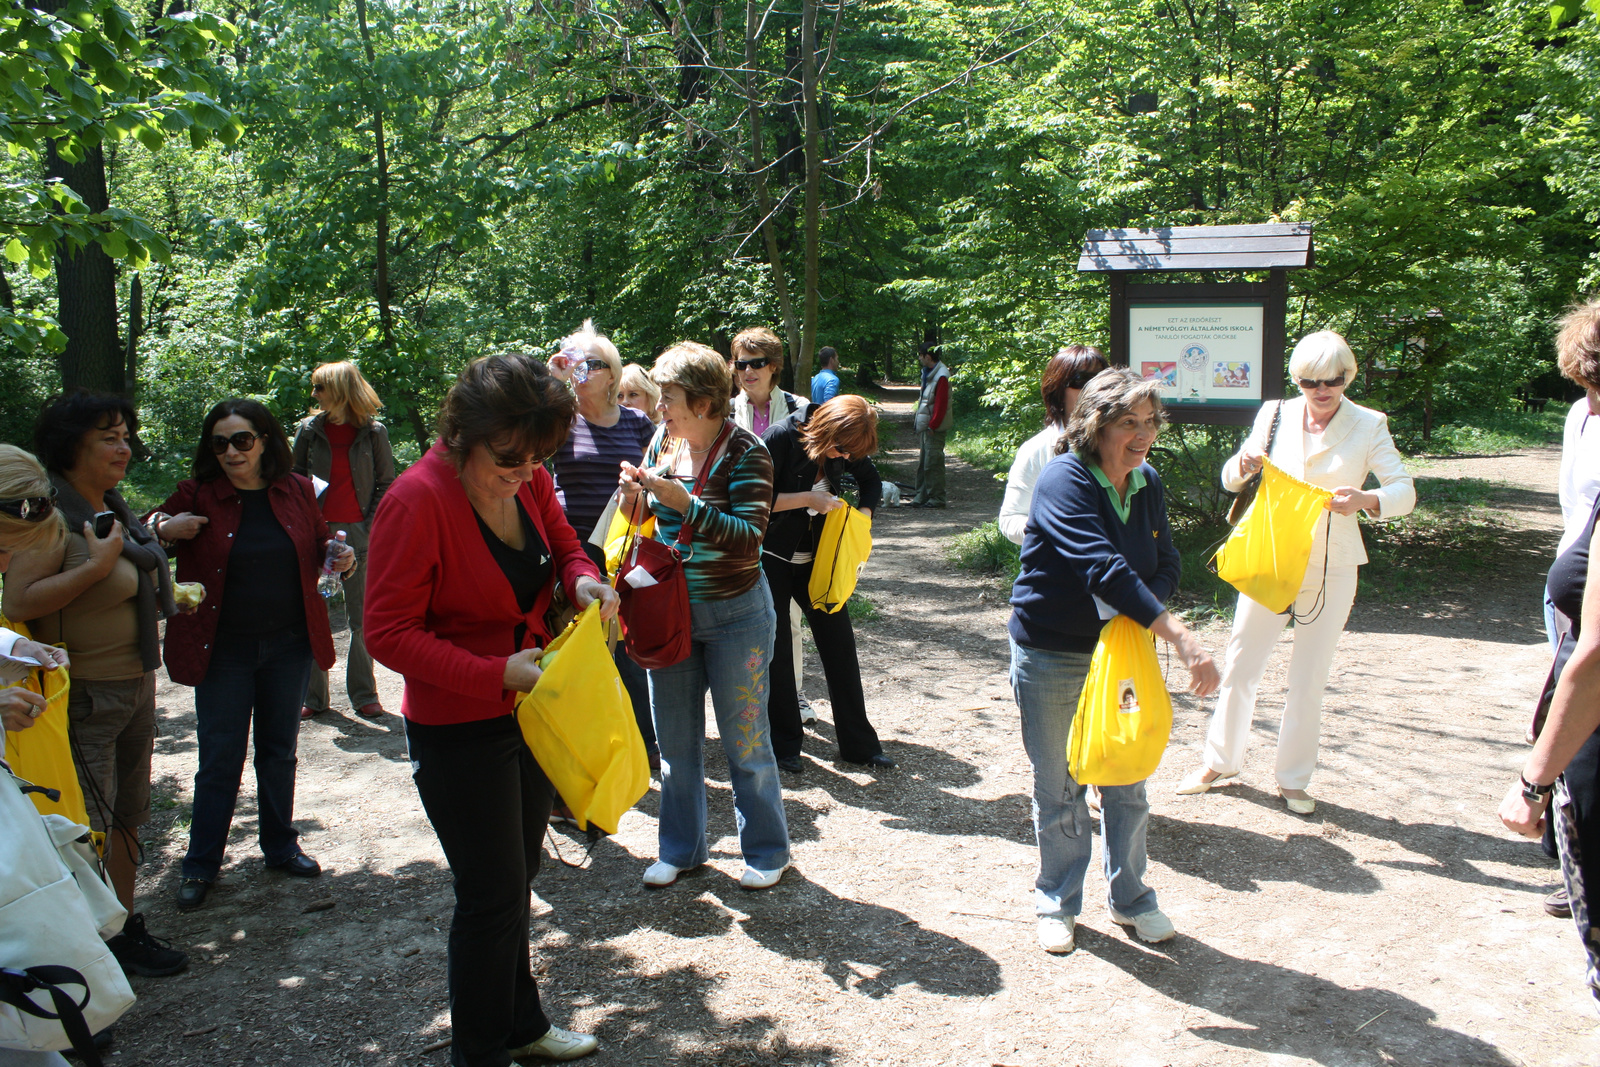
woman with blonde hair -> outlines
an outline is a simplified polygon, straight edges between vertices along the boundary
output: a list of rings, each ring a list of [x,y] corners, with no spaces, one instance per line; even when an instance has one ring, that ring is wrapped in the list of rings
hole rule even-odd
[[[848,610],[828,612],[813,607],[808,592],[815,554],[825,515],[845,504],[841,498],[843,474],[853,474],[859,490],[858,507],[869,519],[881,500],[881,479],[871,457],[877,451],[877,414],[861,396],[845,394],[818,405],[808,405],[767,431],[763,438],[774,464],[773,515],[763,542],[762,565],[777,609],[775,647],[786,650],[791,640],[790,604],[804,612],[826,677],[841,760],[877,770],[894,768],[867,716],[854,635]],[[778,766],[789,773],[801,773],[802,722],[797,693],[798,681],[789,658],[779,654],[773,660],[769,711]]]
[[[657,409],[660,393],[659,388],[652,382],[644,369],[637,364],[627,364],[623,369],[620,381],[619,401],[622,405],[645,413],[650,419],[653,425],[660,425],[661,415]]]
[[[637,516],[646,500],[656,519],[655,538],[670,546],[687,524],[692,535],[692,550],[684,554],[692,636],[690,656],[673,666],[650,670],[650,694],[662,765],[657,861],[643,873],[644,885],[663,888],[708,859],[706,787],[703,756],[705,695],[709,689],[733,792],[740,844],[746,866],[739,883],[747,890],[765,889],[778,882],[791,861],[787,827],[768,719],[768,677],[773,649],[774,609],[760,557],[772,504],[773,470],[769,453],[754,433],[736,426],[729,416],[728,375],[722,356],[704,345],[680,341],[657,358],[651,376],[660,387],[663,422],[641,465],[622,464],[623,504]]]
[[[1239,492],[1268,458],[1288,475],[1332,491],[1326,519],[1316,524],[1309,565],[1290,614],[1279,614],[1242,595],[1238,599],[1217,708],[1208,732],[1202,766],[1180,781],[1177,793],[1198,795],[1239,774],[1254,715],[1257,690],[1276,641],[1289,617],[1295,620],[1287,693],[1276,756],[1276,780],[1289,811],[1309,815],[1316,805],[1305,789],[1316,767],[1324,693],[1333,657],[1356,594],[1358,566],[1367,562],[1357,517],[1363,511],[1371,519],[1392,519],[1409,513],[1416,503],[1413,483],[1394,444],[1383,413],[1354,404],[1343,395],[1358,371],[1355,359],[1343,336],[1324,330],[1301,339],[1288,364],[1302,396],[1263,406],[1240,451],[1223,466],[1222,483],[1231,492]],[[1371,472],[1380,485],[1372,491],[1361,490]]]
[[[56,495],[46,472],[33,455],[15,446],[0,444],[0,575],[9,570],[12,554],[37,548],[48,550],[65,539],[65,522],[55,506]],[[10,664],[0,668],[0,730],[15,731],[32,727],[47,705],[39,693],[14,685],[26,676],[26,671],[15,671]],[[67,651],[25,638],[11,630],[0,628],[0,652],[14,659],[33,658],[50,670],[70,665]]]
[[[312,374],[312,393],[317,406],[297,427],[292,448],[294,473],[312,478],[319,489],[318,498],[324,519],[331,529],[345,531],[347,543],[356,552],[357,566],[343,580],[344,604],[351,635],[346,668],[346,692],[353,710],[363,718],[376,719],[385,715],[377,690],[372,661],[364,642],[365,561],[371,520],[384,494],[395,477],[394,461],[386,427],[376,417],[383,403],[353,362],[321,364]],[[301,716],[307,718],[330,708],[328,671],[313,670]]]

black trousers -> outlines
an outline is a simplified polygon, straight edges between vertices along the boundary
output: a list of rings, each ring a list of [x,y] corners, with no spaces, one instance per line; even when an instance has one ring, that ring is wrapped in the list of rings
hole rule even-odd
[[[550,1029],[531,970],[529,942],[530,883],[538,871],[554,790],[526,746],[513,716],[454,725],[428,725],[406,721],[408,746],[418,792],[453,873],[456,905],[449,933],[447,975],[452,1027],[452,1067],[505,1067],[512,1062],[507,1051],[539,1039]]]
[[[775,756],[781,759],[800,755],[803,736],[791,650],[792,636],[788,603],[792,599],[799,603],[807,619],[826,678],[841,760],[861,762],[882,752],[881,742],[867,717],[855,639],[847,607],[831,614],[811,607],[807,589],[812,571],[812,562],[796,564],[763,553],[762,562],[768,581],[777,618],[770,678],[769,716]]]

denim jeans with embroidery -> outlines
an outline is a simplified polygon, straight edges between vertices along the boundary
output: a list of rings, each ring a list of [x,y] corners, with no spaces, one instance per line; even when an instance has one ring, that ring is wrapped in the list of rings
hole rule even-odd
[[[749,592],[720,601],[691,602],[692,649],[687,659],[671,667],[649,672],[651,707],[662,760],[658,858],[682,869],[708,860],[706,785],[703,758],[705,731],[704,700],[708,687],[730,773],[741,849],[747,865],[762,870],[776,870],[789,863],[790,853],[781,789],[768,723],[768,678],[776,618],[765,577]]]

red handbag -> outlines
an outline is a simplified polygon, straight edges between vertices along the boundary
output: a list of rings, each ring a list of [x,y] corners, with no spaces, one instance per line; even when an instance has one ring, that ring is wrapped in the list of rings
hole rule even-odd
[[[690,609],[683,558],[693,539],[693,528],[685,521],[672,545],[639,536],[637,527],[633,528],[614,582],[620,599],[619,615],[625,631],[625,651],[639,666],[648,669],[663,669],[687,659],[691,649]],[[731,431],[731,424],[724,425],[690,495],[699,496],[719,458],[722,444]],[[643,571],[652,580],[641,587],[628,579],[634,571]]]

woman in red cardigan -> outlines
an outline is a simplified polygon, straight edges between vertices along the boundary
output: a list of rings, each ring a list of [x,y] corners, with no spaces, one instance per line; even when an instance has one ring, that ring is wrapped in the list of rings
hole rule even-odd
[[[167,620],[164,662],[173,681],[195,687],[196,736],[199,753],[190,836],[177,902],[180,911],[201,907],[221,868],[253,721],[260,843],[267,865],[296,876],[316,877],[321,867],[301,850],[292,821],[299,714],[313,662],[327,670],[335,659],[327,612],[315,588],[330,537],[308,479],[292,473],[290,447],[280,424],[264,405],[249,399],[229,399],[214,406],[204,422],[190,480],[183,481],[148,521],[158,537],[175,547],[178,582],[202,582],[208,594],[197,610]],[[345,547],[338,555],[338,570],[347,571],[355,564],[354,552]]]
[[[405,676],[402,705],[415,784],[455,877],[456,908],[449,936],[447,974],[452,1014],[452,1067],[504,1067],[517,1057],[573,1060],[596,1050],[596,1038],[555,1028],[544,1015],[531,971],[528,938],[530,884],[537,870],[555,791],[525,744],[514,717],[513,692],[531,690],[540,675],[537,661],[549,637],[543,621],[557,578],[580,610],[598,598],[607,621],[617,613],[617,593],[603,583],[564,516],[543,463],[568,435],[577,407],[573,395],[532,355],[482,357],[463,370],[441,408],[439,441],[392,485],[376,512],[369,544],[364,633],[372,657]]]

